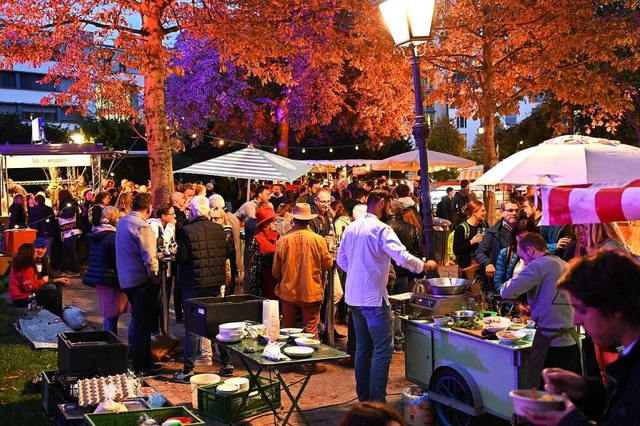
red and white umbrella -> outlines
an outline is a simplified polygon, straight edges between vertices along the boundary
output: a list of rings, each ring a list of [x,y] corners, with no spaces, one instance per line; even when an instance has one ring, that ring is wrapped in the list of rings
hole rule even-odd
[[[633,220],[640,220],[640,179],[630,182],[619,184],[602,184],[550,187],[541,187],[543,208],[542,225],[553,225],[603,223]]]

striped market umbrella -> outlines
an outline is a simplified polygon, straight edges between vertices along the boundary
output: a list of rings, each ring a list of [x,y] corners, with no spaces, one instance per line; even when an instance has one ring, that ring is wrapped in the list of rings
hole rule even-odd
[[[187,173],[240,178],[247,179],[291,182],[308,172],[312,166],[299,161],[293,160],[257,149],[251,145],[244,149],[192,165],[173,172],[177,173]]]
[[[389,170],[400,171],[416,171],[420,169],[419,158],[419,153],[417,149],[396,155],[371,163],[371,168],[374,170],[385,171]],[[476,164],[474,161],[448,154],[430,150],[427,150],[429,169],[430,173],[436,171],[443,170],[447,168],[461,168],[473,166]]]

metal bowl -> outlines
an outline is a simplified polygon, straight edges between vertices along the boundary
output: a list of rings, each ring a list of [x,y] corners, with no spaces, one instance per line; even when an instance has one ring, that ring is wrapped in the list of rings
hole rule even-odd
[[[454,311],[448,314],[455,322],[460,321],[467,321],[475,319],[477,316],[477,311],[469,310],[457,310],[459,311]]]
[[[426,291],[428,293],[436,295],[453,295],[464,294],[469,285],[473,283],[473,280],[469,280],[458,278],[432,278],[420,280]]]

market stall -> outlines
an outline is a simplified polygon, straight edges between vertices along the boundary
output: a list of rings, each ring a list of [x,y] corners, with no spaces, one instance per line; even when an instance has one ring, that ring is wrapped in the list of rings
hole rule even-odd
[[[396,155],[371,163],[372,170],[387,171],[417,171],[420,169],[418,149]],[[440,152],[427,150],[427,153],[430,173],[436,171],[443,170],[447,168],[462,168],[474,166],[476,163],[471,160]]]

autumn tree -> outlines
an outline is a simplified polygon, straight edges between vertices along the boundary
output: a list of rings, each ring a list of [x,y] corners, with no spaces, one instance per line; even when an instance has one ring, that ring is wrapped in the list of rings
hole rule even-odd
[[[497,163],[494,134],[496,115],[505,115],[517,112],[519,100],[547,92],[566,104],[583,106],[582,112],[591,115],[597,124],[606,121],[614,125],[631,105],[629,98],[632,89],[617,86],[611,73],[637,69],[638,47],[637,14],[602,13],[604,7],[618,2],[593,2],[589,0],[550,0],[534,1],[488,0],[450,0],[440,7],[437,20],[436,41],[427,47],[425,59],[432,65],[432,79],[434,86],[430,101],[441,100],[459,109],[460,115],[482,119],[484,130],[483,163],[486,171]]]
[[[368,12],[354,18],[352,37],[358,42],[344,45],[343,52],[355,69],[373,68],[369,79],[359,84],[371,86],[371,90],[356,100],[351,108],[380,110],[355,126],[370,128],[380,124],[380,117],[406,110],[406,105],[395,101],[403,91],[399,84],[387,83],[384,67],[374,61],[386,62],[392,70],[394,62],[390,41],[379,35],[380,17],[372,4],[364,0],[340,0],[329,2],[314,0],[281,2],[277,0],[204,0],[197,2],[182,2],[171,0],[112,1],[92,0],[5,0],[0,5],[0,48],[1,66],[6,69],[19,62],[39,65],[53,61],[45,82],[60,83],[63,77],[74,81],[66,92],[56,94],[47,100],[86,114],[92,109],[99,115],[142,120],[149,153],[149,166],[156,203],[166,200],[173,184],[171,155],[172,145],[179,145],[177,139],[172,139],[165,109],[165,80],[172,70],[172,35],[181,33],[197,39],[208,38],[219,53],[221,64],[232,63],[264,84],[271,83],[293,88],[304,81],[294,78],[294,70],[285,60],[293,55],[309,59],[307,63],[297,63],[297,67],[309,66],[325,75],[314,82],[318,85],[296,93],[302,98],[327,94],[339,99],[341,90],[315,93],[318,87],[335,83],[341,76],[333,71],[343,61],[337,50],[323,58],[324,39],[334,44],[332,32],[339,14],[350,8]],[[323,120],[332,112],[310,108],[304,112],[313,120]],[[374,46],[388,55],[371,57],[360,55],[363,46]],[[135,101],[142,85],[142,109],[138,112]],[[337,109],[327,98],[324,107]]]
[[[222,54],[213,38],[208,45],[206,39],[182,38],[175,47],[179,54],[178,65],[186,72],[170,76],[167,96],[170,115],[181,128],[197,135],[208,131],[215,135],[254,142],[265,139],[270,133],[277,133],[279,153],[286,155],[289,142],[302,140],[307,134],[318,135],[328,126],[338,129],[347,129],[357,138],[363,138],[376,147],[380,141],[407,135],[412,103],[409,64],[400,55],[396,55],[376,7],[369,1],[349,0],[340,3],[331,19],[323,22],[315,17],[307,17],[302,21],[313,20],[315,25],[301,27],[293,23],[294,30],[281,43],[296,44],[287,55],[272,58],[267,76],[262,68],[249,69],[222,61]]]

